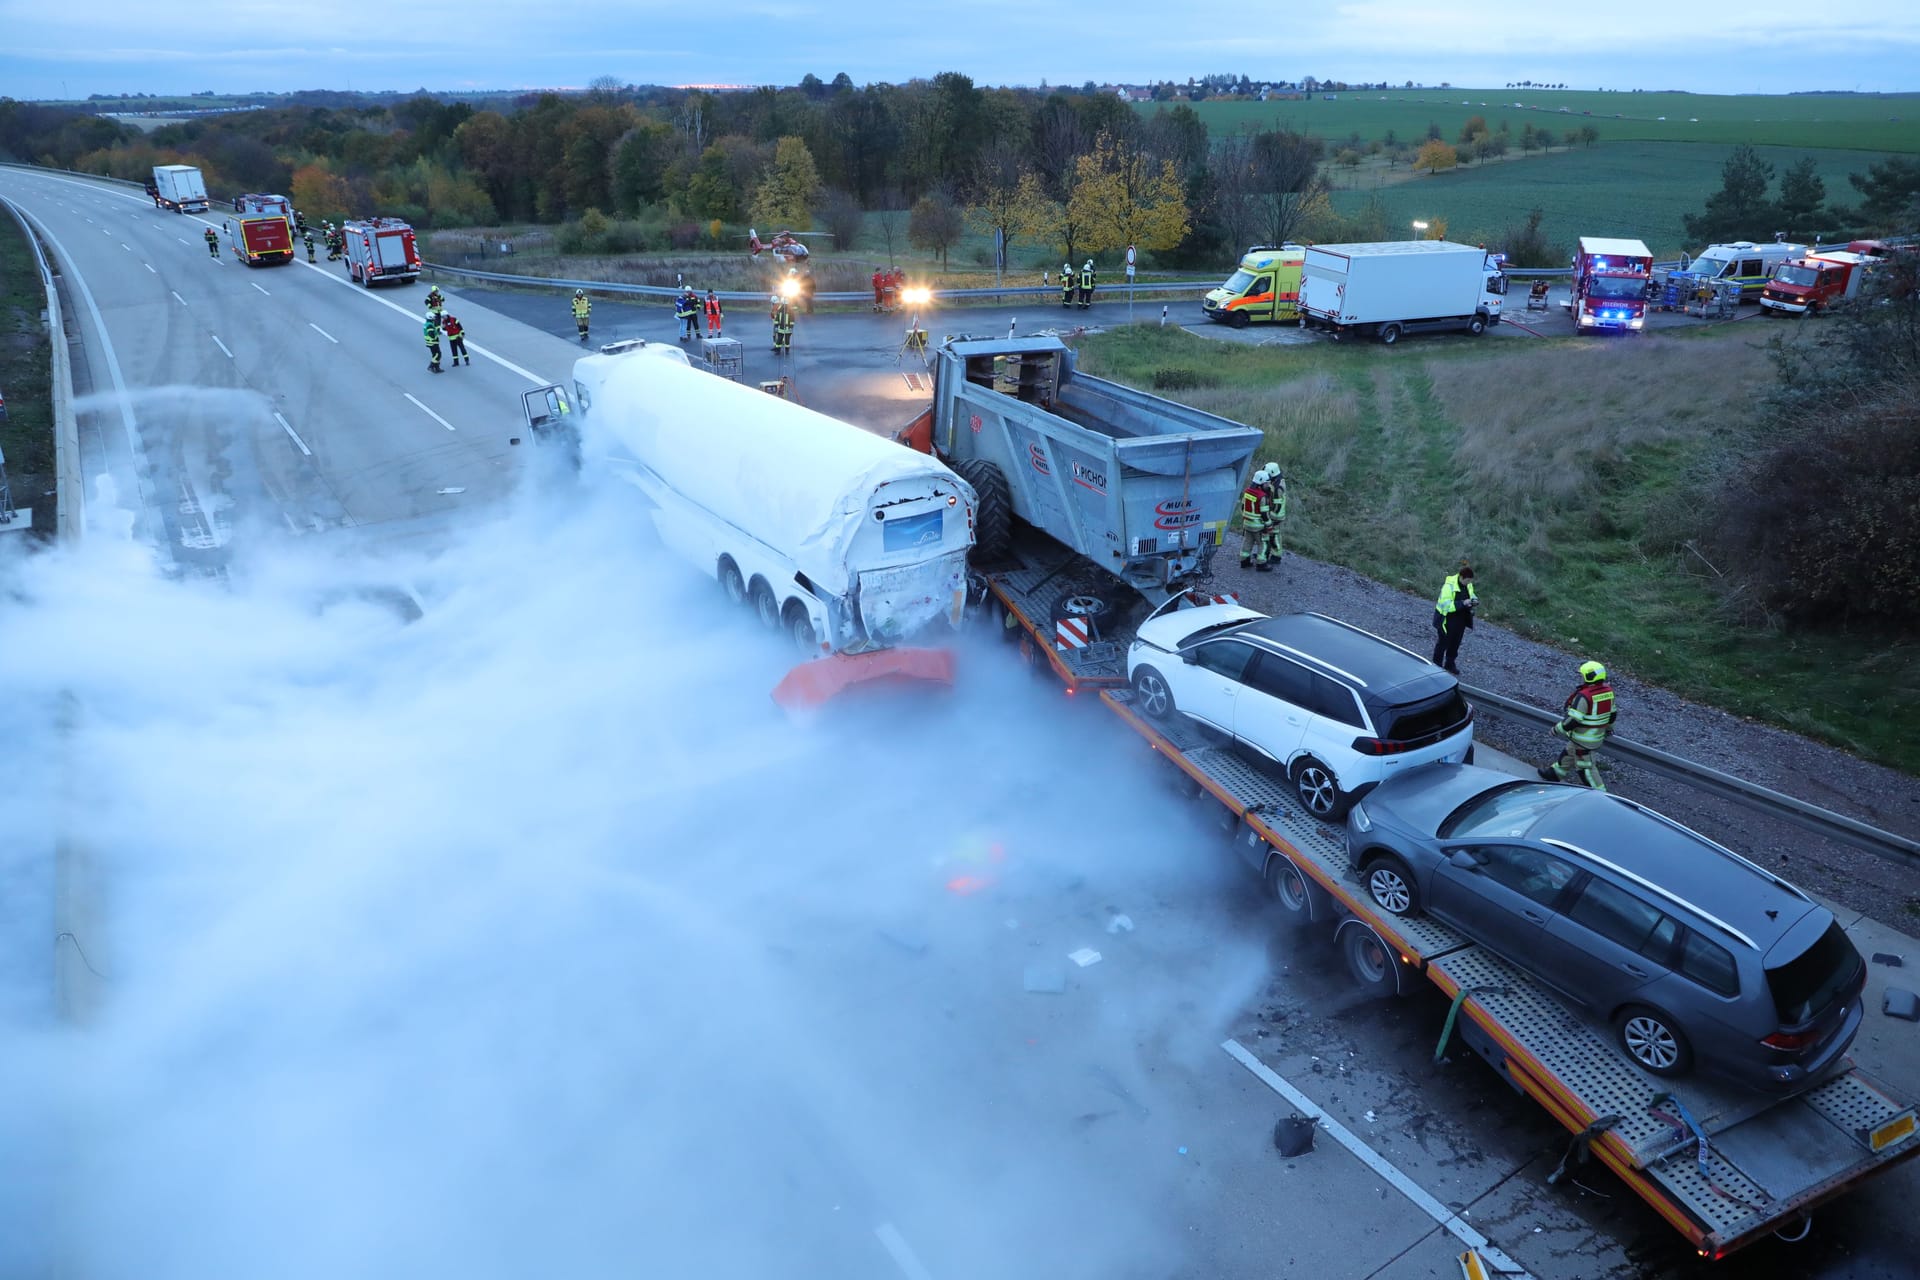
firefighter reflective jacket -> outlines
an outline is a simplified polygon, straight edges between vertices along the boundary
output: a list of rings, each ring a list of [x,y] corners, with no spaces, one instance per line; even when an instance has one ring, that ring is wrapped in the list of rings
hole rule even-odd
[[[1589,746],[1596,746],[1608,736],[1615,718],[1615,695],[1608,681],[1580,685],[1567,700],[1561,727],[1571,740]]]
[[[591,306],[589,299],[582,297],[573,298],[571,305],[573,316],[577,319],[584,318],[589,315]]]
[[[1271,495],[1264,485],[1250,482],[1243,491],[1240,507],[1241,527],[1250,530],[1263,530],[1268,527],[1271,517]]]
[[[435,346],[441,342],[442,330],[437,316],[428,316],[423,325],[423,334],[426,345]]]

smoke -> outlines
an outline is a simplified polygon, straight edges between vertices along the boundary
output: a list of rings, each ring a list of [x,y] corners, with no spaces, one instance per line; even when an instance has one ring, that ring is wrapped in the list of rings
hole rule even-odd
[[[380,554],[330,538],[235,544],[220,579],[162,576],[138,545],[95,539],[81,549],[0,561],[0,704],[10,708],[0,1010],[11,1050],[0,1062],[0,1275],[63,1267],[88,1277],[672,1275],[900,1275],[914,1258],[934,1277],[1163,1273],[1190,1248],[1169,1112],[1264,969],[1258,946],[1199,927],[1240,884],[1217,838],[1156,783],[1164,767],[1100,710],[1014,668],[1002,650],[968,649],[952,696],[879,701],[796,724],[768,700],[788,653],[656,544],[631,488],[587,485],[580,493],[528,495],[434,554]],[[97,892],[70,940],[100,977],[96,1013],[79,1029],[60,1024],[48,993],[57,841],[88,863]],[[1105,958],[1083,970],[1065,954],[1085,945]]]

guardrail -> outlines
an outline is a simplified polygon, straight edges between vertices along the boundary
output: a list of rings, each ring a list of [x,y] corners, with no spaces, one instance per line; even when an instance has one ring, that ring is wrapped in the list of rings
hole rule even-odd
[[[77,542],[84,529],[84,489],[80,476],[77,418],[73,404],[72,370],[55,274],[28,214],[10,200],[0,197],[32,250],[46,295],[51,369],[49,386],[55,442],[56,484],[56,536],[65,543]]]
[[[1759,810],[1908,867],[1920,865],[1920,842],[1873,827],[1866,823],[1646,745],[1617,737],[1609,737],[1602,751],[1654,773],[1674,779],[1755,810]],[[1559,722],[1561,715],[1493,692],[1462,685],[1462,691],[1473,700],[1532,723],[1548,726]]]
[[[422,270],[470,279],[540,288],[583,289],[593,292],[670,299],[681,294],[681,287],[645,285],[589,280],[538,277],[511,273],[493,272],[422,261]],[[1142,294],[1202,292],[1218,287],[1217,281],[1182,281],[1100,285],[1096,293],[1103,301],[1135,293]],[[936,299],[1015,297],[1027,296],[1057,298],[1062,290],[1057,286],[1010,286],[935,290]],[[813,295],[815,302],[872,302],[872,290],[818,292]],[[763,301],[769,297],[769,290],[742,291],[715,291],[722,301]]]

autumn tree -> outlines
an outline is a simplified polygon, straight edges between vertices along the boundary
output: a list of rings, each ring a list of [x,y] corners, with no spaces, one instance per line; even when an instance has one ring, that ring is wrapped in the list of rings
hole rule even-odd
[[[739,217],[740,195],[728,172],[727,153],[716,143],[707,147],[701,154],[698,162],[688,179],[684,195],[686,211],[699,218],[726,221]]]
[[[801,138],[788,136],[778,139],[773,159],[762,175],[753,203],[753,220],[777,226],[805,229],[811,225],[812,209],[821,185],[818,171],[811,153]]]
[[[312,222],[343,220],[349,214],[351,197],[347,183],[339,175],[332,173],[323,163],[315,162],[300,167],[292,176],[290,194],[295,207],[308,215]]]
[[[1438,139],[1431,139],[1420,147],[1413,166],[1415,170],[1426,169],[1432,174],[1455,167],[1459,160],[1454,147]]]
[[[1183,187],[1171,159],[1154,166],[1133,143],[1104,136],[1097,141],[1093,152],[1080,158],[1068,204],[1074,220],[1083,227],[1086,246],[1092,253],[1123,249],[1131,245],[1142,251],[1171,249],[1184,238],[1191,223]]]
[[[914,203],[909,215],[908,236],[910,243],[919,248],[940,253],[942,270],[946,270],[949,249],[959,240],[965,229],[965,216],[961,207],[944,188],[937,187]]]

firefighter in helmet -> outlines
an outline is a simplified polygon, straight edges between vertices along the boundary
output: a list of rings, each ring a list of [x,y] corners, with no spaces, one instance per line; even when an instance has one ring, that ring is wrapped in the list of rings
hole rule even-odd
[[[780,356],[790,353],[794,321],[794,313],[791,300],[783,293],[776,293],[772,300],[773,351]]]
[[[1069,262],[1064,262],[1060,273],[1061,295],[1061,303],[1063,308],[1073,306],[1075,293],[1075,274]]]
[[[1271,522],[1272,494],[1267,486],[1268,468],[1263,465],[1251,475],[1241,497],[1239,514],[1243,539],[1240,560],[1241,568],[1251,567],[1260,572],[1270,572],[1268,560],[1268,530]]]
[[[311,263],[315,262],[315,248],[313,236],[311,229],[304,229],[302,235],[308,262]]]
[[[432,314],[441,316],[441,328],[447,340],[449,361],[450,365],[456,367],[464,363],[470,366],[471,361],[466,349],[464,328],[459,319],[450,313],[445,313],[436,309]]]
[[[571,301],[571,310],[580,339],[584,344],[588,339],[591,304],[584,290],[577,289]]]
[[[680,326],[678,340],[683,342],[698,337],[698,319],[700,312],[700,303],[693,286],[687,284],[675,298],[674,315]]]
[[[440,311],[427,311],[423,326],[423,336],[430,356],[429,371],[437,373],[442,371],[441,361],[442,357],[441,344],[443,335]]]
[[[1267,563],[1276,567],[1283,557],[1282,528],[1287,512],[1287,490],[1284,474],[1278,463],[1269,463],[1266,467],[1266,484],[1270,499],[1270,511],[1266,534]]]
[[[425,305],[429,311],[443,311],[445,302],[444,296],[436,285],[431,288],[425,299]]]
[[[219,256],[219,236],[213,228],[207,227],[203,233],[203,237],[207,245],[210,257],[217,260]]]
[[[1082,267],[1079,278],[1079,308],[1085,310],[1091,307],[1095,284],[1095,269],[1093,261],[1090,257]]]
[[[1549,781],[1578,781],[1597,791],[1605,791],[1595,754],[1610,734],[1616,715],[1614,691],[1608,680],[1605,666],[1597,661],[1585,661],[1578,669],[1580,684],[1565,701],[1563,719],[1552,728],[1554,734],[1565,739],[1567,744],[1560,758],[1551,765],[1538,769],[1539,777]]]

